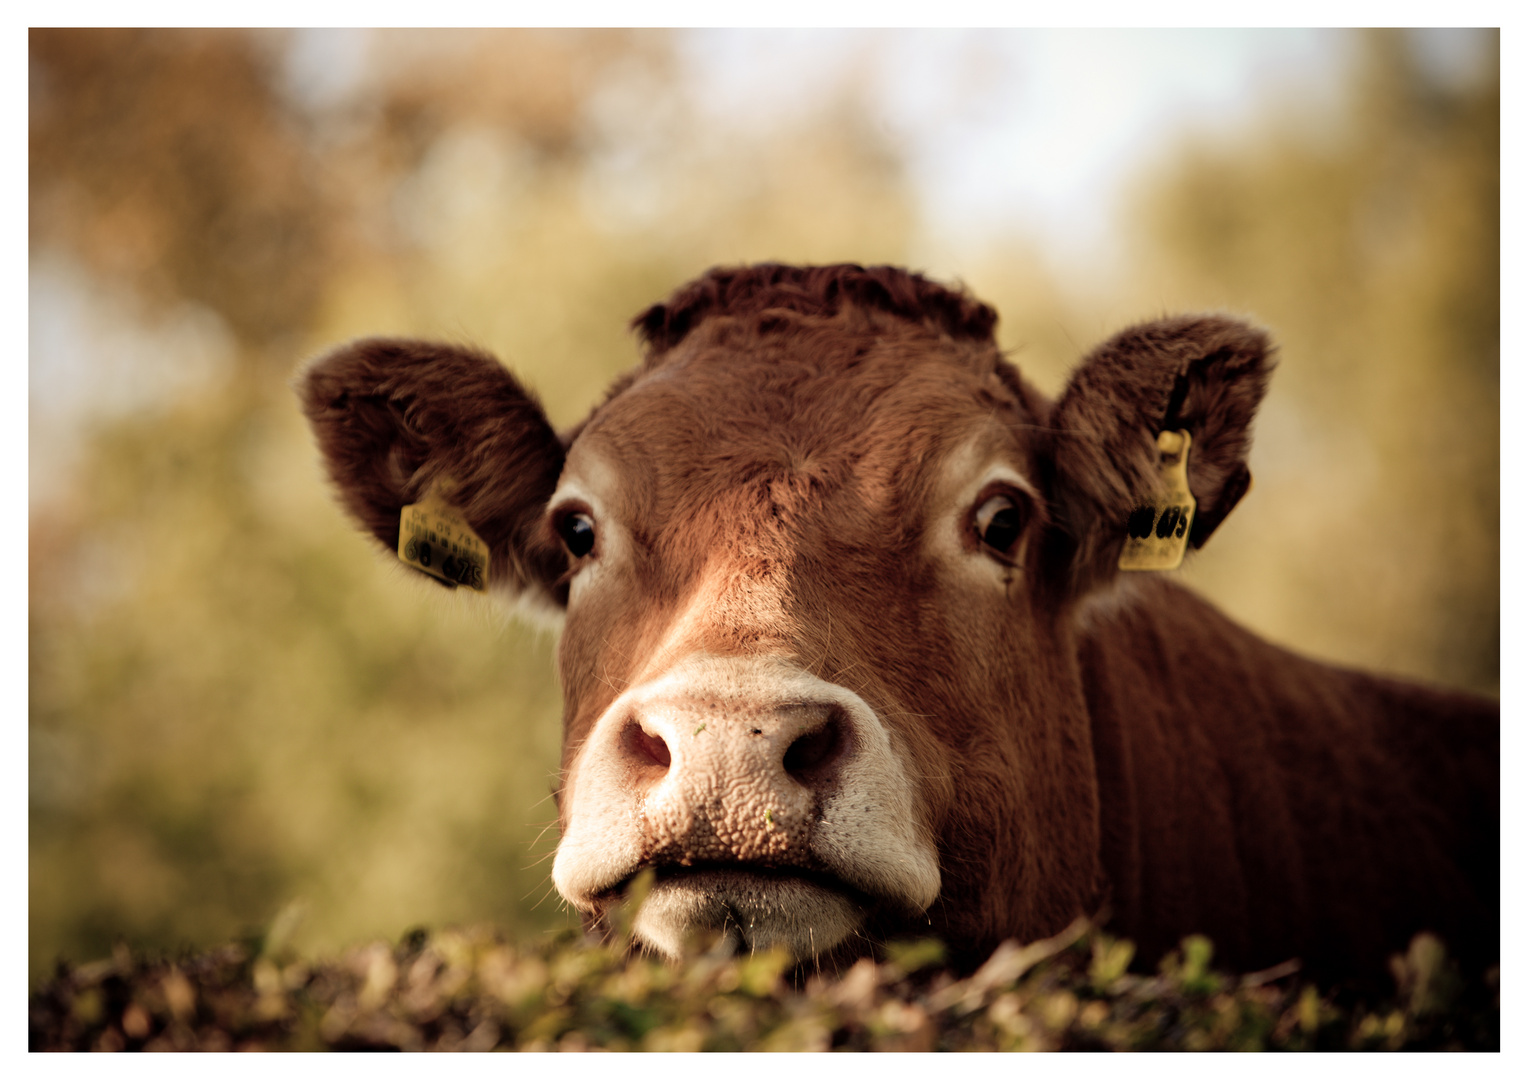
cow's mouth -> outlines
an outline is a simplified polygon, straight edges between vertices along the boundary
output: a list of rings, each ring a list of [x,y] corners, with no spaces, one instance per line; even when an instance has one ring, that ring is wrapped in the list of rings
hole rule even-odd
[[[805,870],[784,870],[718,864],[686,867],[659,867],[652,887],[631,925],[635,934],[644,944],[670,957],[680,957],[698,937],[719,934],[731,949],[750,952],[783,947],[799,960],[807,960],[835,948],[861,927],[875,902],[831,875]]]

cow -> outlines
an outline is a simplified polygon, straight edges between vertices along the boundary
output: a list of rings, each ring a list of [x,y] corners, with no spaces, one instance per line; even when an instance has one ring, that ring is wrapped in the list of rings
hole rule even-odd
[[[633,320],[645,353],[580,423],[557,433],[530,392],[491,356],[469,347],[376,337],[346,344],[313,361],[295,382],[329,475],[347,512],[389,551],[398,551],[404,508],[431,505],[480,546],[487,590],[561,622],[558,662],[565,703],[555,888],[596,929],[640,872],[654,870],[631,932],[647,949],[677,957],[697,932],[749,949],[782,947],[800,962],[841,963],[899,935],[939,935],[957,962],[976,963],[1004,939],[1051,936],[1079,916],[1104,917],[1150,961],[1194,931],[1211,937],[1221,961],[1247,970],[1299,957],[1313,973],[1372,975],[1418,931],[1433,930],[1470,963],[1495,963],[1499,939],[1499,707],[1494,701],[1327,665],[1258,639],[1165,573],[1120,569],[1127,543],[1149,533],[1175,460],[1195,506],[1172,519],[1168,543],[1200,547],[1248,489],[1249,428],[1273,370],[1270,341],[1262,330],[1216,314],[1165,318],[1128,328],[1087,354],[1055,401],[1038,392],[996,346],[996,312],[964,291],[894,267],[761,265],[713,269]]]

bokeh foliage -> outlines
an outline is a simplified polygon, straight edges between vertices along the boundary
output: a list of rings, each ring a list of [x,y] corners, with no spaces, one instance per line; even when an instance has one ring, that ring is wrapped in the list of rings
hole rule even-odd
[[[553,639],[409,576],[352,531],[330,500],[286,382],[300,359],[351,335],[409,332],[487,346],[538,389],[555,424],[577,421],[610,377],[636,359],[624,320],[711,264],[757,260],[908,262],[928,246],[896,146],[875,124],[852,71],[818,112],[785,128],[753,131],[706,123],[686,93],[670,34],[603,31],[376,34],[366,76],[348,98],[314,102],[291,89],[285,34],[224,31],[33,31],[30,36],[30,218],[33,267],[122,306],[148,327],[188,312],[218,328],[225,356],[205,375],[127,408],[100,401],[79,429],[75,467],[30,500],[30,946],[34,980],[58,956],[100,956],[120,937],[147,945],[212,944],[303,901],[302,946],[327,950],[413,925],[490,919],[518,934],[567,924],[547,882],[559,729]],[[1368,39],[1341,115],[1274,114],[1236,139],[1206,137],[1175,150],[1136,191],[1129,289],[1061,273],[1021,240],[999,234],[959,266],[922,268],[967,282],[1002,311],[1001,340],[1042,387],[1054,391],[1082,348],[1127,321],[1181,308],[1232,308],[1271,327],[1284,352],[1253,455],[1258,487],[1186,575],[1253,627],[1314,654],[1491,692],[1497,683],[1498,106],[1496,70],[1460,86],[1430,80],[1397,36]],[[73,395],[142,378],[105,329]],[[34,453],[59,414],[33,400]],[[166,346],[167,365],[200,359]],[[33,383],[51,360],[33,349]]]

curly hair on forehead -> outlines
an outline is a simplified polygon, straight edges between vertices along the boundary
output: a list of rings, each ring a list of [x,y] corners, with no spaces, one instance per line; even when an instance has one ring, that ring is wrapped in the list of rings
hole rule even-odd
[[[953,338],[990,342],[997,319],[996,310],[970,296],[963,288],[950,288],[900,268],[847,263],[808,267],[766,263],[748,266],[712,269],[675,292],[670,298],[643,311],[631,322],[652,355],[660,355],[678,345],[700,322],[712,315],[748,316],[779,308],[806,315],[832,317],[846,304],[884,311],[917,323],[928,324]]]

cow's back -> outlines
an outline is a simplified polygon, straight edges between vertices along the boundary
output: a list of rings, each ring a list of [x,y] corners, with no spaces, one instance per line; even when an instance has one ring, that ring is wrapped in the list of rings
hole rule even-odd
[[[1118,931],[1136,940],[1148,961],[1194,930],[1211,936],[1221,960],[1245,970],[1299,956],[1312,971],[1379,973],[1417,930],[1432,929],[1471,964],[1495,963],[1499,944],[1499,708],[1494,702],[1318,664],[1261,641],[1182,587],[1160,580],[1130,585],[1130,597],[1090,613],[1080,631],[1078,658],[1091,717],[1100,793],[1102,861],[1110,880],[1109,903]]]

